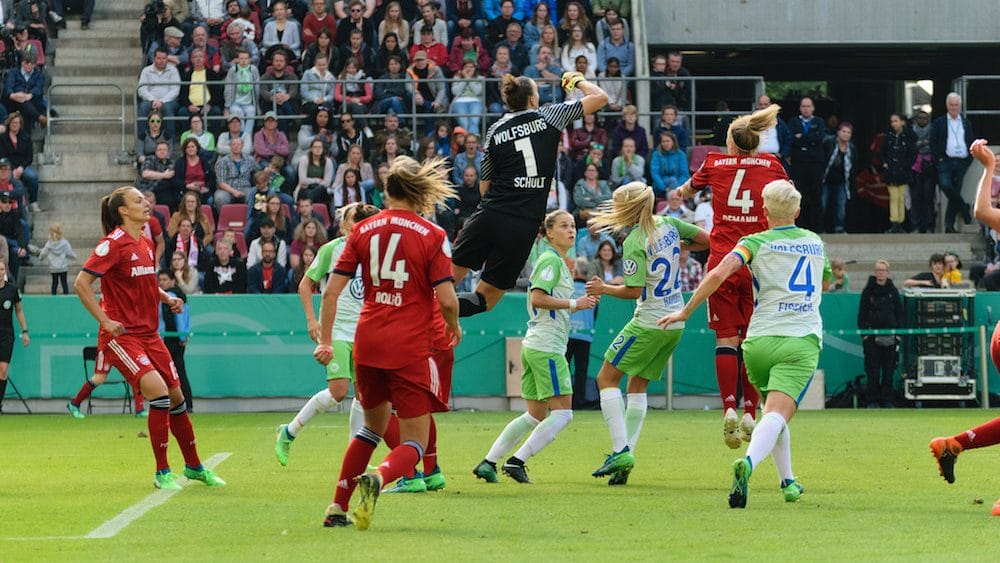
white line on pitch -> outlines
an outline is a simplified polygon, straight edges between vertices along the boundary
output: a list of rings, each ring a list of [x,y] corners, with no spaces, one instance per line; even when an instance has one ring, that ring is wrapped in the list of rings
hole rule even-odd
[[[183,490],[164,490],[160,489],[139,502],[127,508],[113,518],[107,521],[86,535],[85,539],[103,539],[113,537],[123,529],[152,509],[164,503],[177,493]],[[212,456],[202,464],[209,468],[213,469],[230,456],[231,452],[222,452]]]

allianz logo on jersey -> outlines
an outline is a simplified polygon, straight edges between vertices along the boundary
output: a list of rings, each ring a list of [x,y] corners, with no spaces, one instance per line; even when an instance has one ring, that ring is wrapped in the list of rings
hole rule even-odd
[[[154,266],[133,266],[131,269],[131,277],[138,277],[148,275],[156,275],[156,270]]]

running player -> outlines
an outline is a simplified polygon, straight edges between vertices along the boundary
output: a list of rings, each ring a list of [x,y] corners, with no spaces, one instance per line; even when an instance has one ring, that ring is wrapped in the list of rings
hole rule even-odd
[[[679,276],[679,257],[682,249],[703,250],[708,247],[709,234],[701,228],[671,217],[654,216],[654,191],[641,182],[632,182],[616,189],[609,204],[602,206],[589,222],[589,228],[599,231],[619,231],[631,229],[623,244],[623,261],[624,285],[607,285],[597,276],[587,283],[587,295],[609,295],[622,299],[636,299],[634,316],[614,339],[605,354],[597,379],[603,416],[611,435],[612,453],[592,475],[596,477],[612,476],[608,485],[625,485],[635,461],[634,451],[647,410],[647,387],[649,382],[659,380],[668,361],[682,334],[683,322],[661,328],[655,323],[660,317],[683,307]],[[623,404],[620,381],[628,373],[627,406]]]
[[[822,320],[820,313],[822,290],[828,287],[832,274],[822,241],[818,235],[794,225],[800,209],[801,195],[788,180],[770,182],[763,191],[763,213],[769,225],[769,230],[742,238],[704,279],[683,309],[658,320],[662,327],[686,320],[699,305],[722,286],[724,281],[748,266],[752,273],[755,291],[755,307],[743,346],[749,379],[765,398],[762,418],[751,437],[746,456],[733,462],[733,480],[729,498],[730,508],[745,508],[748,494],[748,481],[752,472],[768,455],[772,455],[781,481],[780,487],[786,502],[795,502],[804,490],[795,480],[791,465],[790,430],[786,424],[791,421],[816,369],[822,344]]]
[[[539,453],[572,421],[572,381],[565,355],[569,337],[569,316],[577,310],[593,309],[599,298],[591,296],[575,299],[573,278],[567,265],[567,252],[574,247],[576,232],[574,216],[564,210],[550,212],[544,219],[545,237],[551,247],[541,253],[533,265],[528,305],[529,320],[521,351],[523,371],[521,378],[521,394],[527,405],[527,412],[511,421],[496,439],[486,456],[473,470],[474,475],[491,483],[498,482],[496,463],[530,431],[528,439],[502,466],[502,472],[519,483],[532,483],[527,474],[525,463],[530,457]]]
[[[679,189],[682,196],[691,197],[699,190],[711,188],[714,213],[710,253],[707,265],[709,271],[720,263],[741,237],[766,230],[767,226],[761,205],[763,187],[771,181],[788,178],[778,158],[770,154],[758,154],[761,133],[774,126],[780,107],[772,104],[767,108],[736,119],[730,124],[727,135],[728,154],[710,153],[699,170]],[[724,412],[724,441],[729,448],[738,448],[742,440],[748,442],[755,423],[758,395],[748,381],[745,367],[740,357],[740,342],[745,337],[754,302],[749,272],[741,269],[732,277],[726,279],[719,291],[712,294],[708,303],[709,326],[716,334],[716,374]],[[737,414],[737,380],[742,388],[744,413],[741,421]]]
[[[137,189],[125,185],[101,199],[101,220],[105,235],[83,266],[74,283],[75,289],[84,307],[100,324],[97,347],[104,351],[106,361],[120,371],[129,383],[138,388],[149,401],[148,430],[156,464],[154,486],[163,489],[181,489],[168,465],[167,450],[169,434],[173,434],[185,458],[184,476],[214,486],[226,485],[224,481],[202,465],[197,452],[194,430],[187,412],[175,367],[158,332],[159,303],[168,303],[175,312],[179,312],[184,302],[159,288],[152,241],[142,236],[143,224],[150,219],[150,205]],[[98,303],[92,285],[97,279],[101,279],[102,301]]]
[[[283,466],[287,465],[290,446],[301,430],[313,417],[339,405],[346,395],[353,380],[353,360],[352,353],[355,331],[362,305],[363,283],[358,275],[350,280],[348,291],[341,294],[338,300],[337,316],[335,320],[334,355],[327,367],[327,388],[319,391],[306,402],[290,423],[280,425],[276,430],[275,452],[278,462]],[[321,246],[315,258],[299,284],[298,291],[307,321],[308,333],[315,343],[319,341],[319,322],[316,317],[313,302],[313,291],[316,286],[326,287],[326,279],[342,252],[354,224],[378,213],[379,209],[369,204],[353,203],[338,209],[341,236]],[[352,403],[349,418],[349,436],[354,436],[363,426],[363,410],[356,396]]]
[[[965,450],[990,446],[1000,443],[1000,416],[983,424],[950,437],[941,437],[933,439],[928,446],[938,463],[940,475],[949,483],[955,482],[954,467],[958,455]],[[979,139],[973,142],[969,153],[985,167],[975,204],[975,218],[994,230],[1000,230],[1000,209],[994,208],[991,201],[991,194],[993,173],[997,157],[987,148],[987,141]],[[1000,322],[998,322],[991,338],[990,349],[991,357],[995,366],[1000,370]],[[1000,517],[1000,498],[992,506],[992,515]]]
[[[608,95],[576,71],[563,74],[563,87],[569,91],[577,87],[585,95],[581,99],[539,108],[538,87],[531,78],[505,75],[500,86],[503,100],[508,112],[490,128],[485,138],[480,187],[483,200],[457,237],[453,259],[453,272],[457,284],[472,270],[485,267],[474,292],[460,294],[460,316],[471,316],[491,309],[515,283],[528,258],[545,213],[548,196],[555,181],[557,156],[561,136],[567,125],[587,114],[595,113],[607,104]]]
[[[364,302],[355,337],[354,351],[356,387],[365,411],[365,423],[346,450],[332,504],[327,509],[324,527],[349,526],[346,511],[355,486],[361,487],[359,505],[353,514],[353,523],[361,530],[369,528],[381,486],[409,473],[421,458],[428,443],[430,412],[445,407],[433,390],[428,358],[433,336],[430,323],[435,293],[455,344],[462,338],[458,320],[458,306],[449,259],[450,249],[445,231],[419,216],[454,195],[439,159],[429,159],[422,164],[404,155],[394,160],[385,186],[386,211],[356,224],[323,294],[320,318],[320,338],[313,357],[324,366],[333,358],[332,332],[339,296],[361,265],[364,288]],[[363,473],[386,428],[393,407],[399,417],[401,445],[394,447],[375,472]]]
[[[14,339],[13,317],[12,313],[16,314],[17,320],[21,328],[20,339],[23,346],[28,347],[30,340],[20,296],[15,283],[8,282],[6,275],[7,271],[6,264],[0,260],[0,302],[4,306],[0,310],[0,412],[2,412],[2,405],[7,383],[9,364],[12,356]]]

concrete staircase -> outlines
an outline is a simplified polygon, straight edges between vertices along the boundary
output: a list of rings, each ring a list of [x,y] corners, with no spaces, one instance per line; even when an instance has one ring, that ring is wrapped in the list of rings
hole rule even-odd
[[[53,121],[43,153],[35,152],[41,183],[39,199],[43,212],[33,214],[33,244],[40,246],[46,242],[49,224],[62,223],[64,234],[81,260],[69,267],[70,282],[101,236],[99,199],[118,186],[133,184],[135,172],[130,160],[122,152],[122,124],[114,120],[122,114],[122,96],[124,96],[125,150],[130,152],[134,145],[134,94],[141,62],[138,19],[145,3],[141,0],[117,0],[113,2],[97,2],[89,31],[80,30],[78,17],[71,17],[66,30],[60,30],[54,60],[47,65],[54,87],[49,103],[59,111],[60,119],[106,117],[109,121],[93,122]],[[26,275],[25,294],[47,294],[51,287],[47,269],[35,259],[32,266],[24,267]],[[107,84],[121,87],[121,93],[111,85],[101,88],[79,86],[83,84]]]

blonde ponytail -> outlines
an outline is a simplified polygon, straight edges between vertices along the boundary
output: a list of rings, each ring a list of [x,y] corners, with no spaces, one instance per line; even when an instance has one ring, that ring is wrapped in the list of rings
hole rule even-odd
[[[636,226],[645,237],[651,240],[656,230],[653,213],[654,195],[652,188],[641,182],[631,182],[618,188],[614,191],[611,199],[601,203],[596,211],[588,222],[588,227],[599,232],[618,232],[626,228]]]
[[[445,160],[439,157],[431,158],[420,163],[408,156],[398,156],[393,160],[386,183],[386,194],[392,199],[409,202],[419,214],[434,215],[436,205],[445,203],[447,199],[457,197],[457,193],[451,186],[449,178],[449,169],[445,165]]]
[[[738,118],[731,123],[728,130],[728,134],[736,148],[743,153],[748,154],[755,152],[759,146],[761,133],[777,125],[777,115],[781,108],[776,104],[772,104],[766,108]]]

